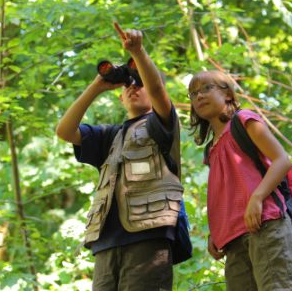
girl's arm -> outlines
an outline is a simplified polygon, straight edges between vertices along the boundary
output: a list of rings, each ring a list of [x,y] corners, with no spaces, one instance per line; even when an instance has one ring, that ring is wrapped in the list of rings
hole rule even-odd
[[[249,120],[246,124],[246,128],[249,135],[254,143],[262,153],[262,154],[272,161],[271,165],[259,185],[253,192],[246,209],[244,218],[247,229],[251,232],[255,232],[259,229],[261,224],[262,206],[264,199],[268,197],[277,187],[290,169],[292,165],[287,154],[281,145],[265,124],[254,120]]]

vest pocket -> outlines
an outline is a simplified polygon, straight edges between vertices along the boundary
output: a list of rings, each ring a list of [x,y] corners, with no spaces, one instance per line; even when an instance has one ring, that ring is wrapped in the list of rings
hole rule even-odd
[[[100,171],[99,176],[99,182],[97,188],[97,189],[101,189],[105,187],[108,183],[110,178],[109,171],[108,167],[110,166],[107,164],[103,164]]]
[[[91,207],[87,215],[87,220],[85,234],[85,241],[88,242],[94,241],[98,239],[99,237],[100,231],[102,227],[109,207],[108,203],[109,203],[108,195],[110,188],[109,181],[108,179],[107,184],[104,188],[97,190],[97,192]]]
[[[129,220],[132,221],[144,220],[156,218],[162,216],[172,216],[177,217],[178,213],[180,210],[180,203],[182,196],[183,188],[178,186],[166,187],[155,190],[150,190],[144,189],[142,194],[140,189],[136,192],[130,191],[126,193],[127,204],[128,206]]]
[[[146,122],[145,125],[138,128],[136,128],[136,129],[133,133],[132,139],[138,144],[142,146],[153,144],[155,144],[154,140],[152,140],[149,136],[146,126]]]
[[[125,174],[127,181],[143,181],[157,179],[161,177],[161,168],[159,156],[158,154],[154,154],[152,146],[146,146],[146,147],[134,149],[130,151],[124,151],[122,154],[124,158],[125,162]]]
[[[87,219],[86,228],[90,227],[88,226],[92,224],[96,225],[99,224],[100,224],[100,211],[105,201],[101,200],[97,203],[93,204],[87,215]]]
[[[87,242],[91,242],[97,240],[99,237],[101,223],[101,219],[102,213],[101,215],[102,209],[104,206],[105,200],[100,200],[95,203],[94,203],[91,208],[87,216],[88,219],[87,219],[85,235],[85,241]]]

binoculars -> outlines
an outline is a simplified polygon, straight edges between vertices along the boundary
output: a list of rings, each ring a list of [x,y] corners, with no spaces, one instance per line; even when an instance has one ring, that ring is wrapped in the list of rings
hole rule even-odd
[[[101,75],[103,79],[113,84],[115,84],[124,83],[126,87],[128,87],[132,84],[134,84],[140,87],[143,87],[143,84],[138,72],[136,65],[133,59],[131,57],[127,63],[127,64],[122,65],[120,66],[114,65],[110,62],[106,60],[99,62],[97,66],[97,70],[100,75]]]

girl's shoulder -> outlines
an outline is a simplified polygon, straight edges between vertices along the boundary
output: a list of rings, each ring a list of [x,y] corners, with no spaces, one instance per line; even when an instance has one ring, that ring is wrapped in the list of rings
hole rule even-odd
[[[239,117],[244,126],[245,126],[246,122],[250,120],[254,120],[259,122],[264,123],[264,121],[258,114],[251,110],[247,109],[243,109],[239,111],[238,114]]]

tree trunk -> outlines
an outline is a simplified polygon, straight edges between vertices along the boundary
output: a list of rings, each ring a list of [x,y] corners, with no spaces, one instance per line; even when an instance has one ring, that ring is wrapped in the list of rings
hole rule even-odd
[[[33,275],[34,279],[33,290],[38,291],[38,286],[36,272],[33,261],[33,255],[31,250],[31,246],[28,235],[23,206],[21,197],[21,193],[19,176],[18,163],[16,151],[16,146],[14,141],[12,121],[10,117],[6,123],[6,131],[10,148],[13,174],[14,191],[17,208],[16,210],[20,221],[20,226],[23,239],[26,250],[27,257],[29,264],[29,272]],[[0,47],[4,48],[5,26],[5,0],[1,0],[1,28]],[[3,66],[4,50],[2,50],[0,54],[0,87],[2,90],[5,86],[5,72]],[[8,222],[6,227],[8,228]]]

